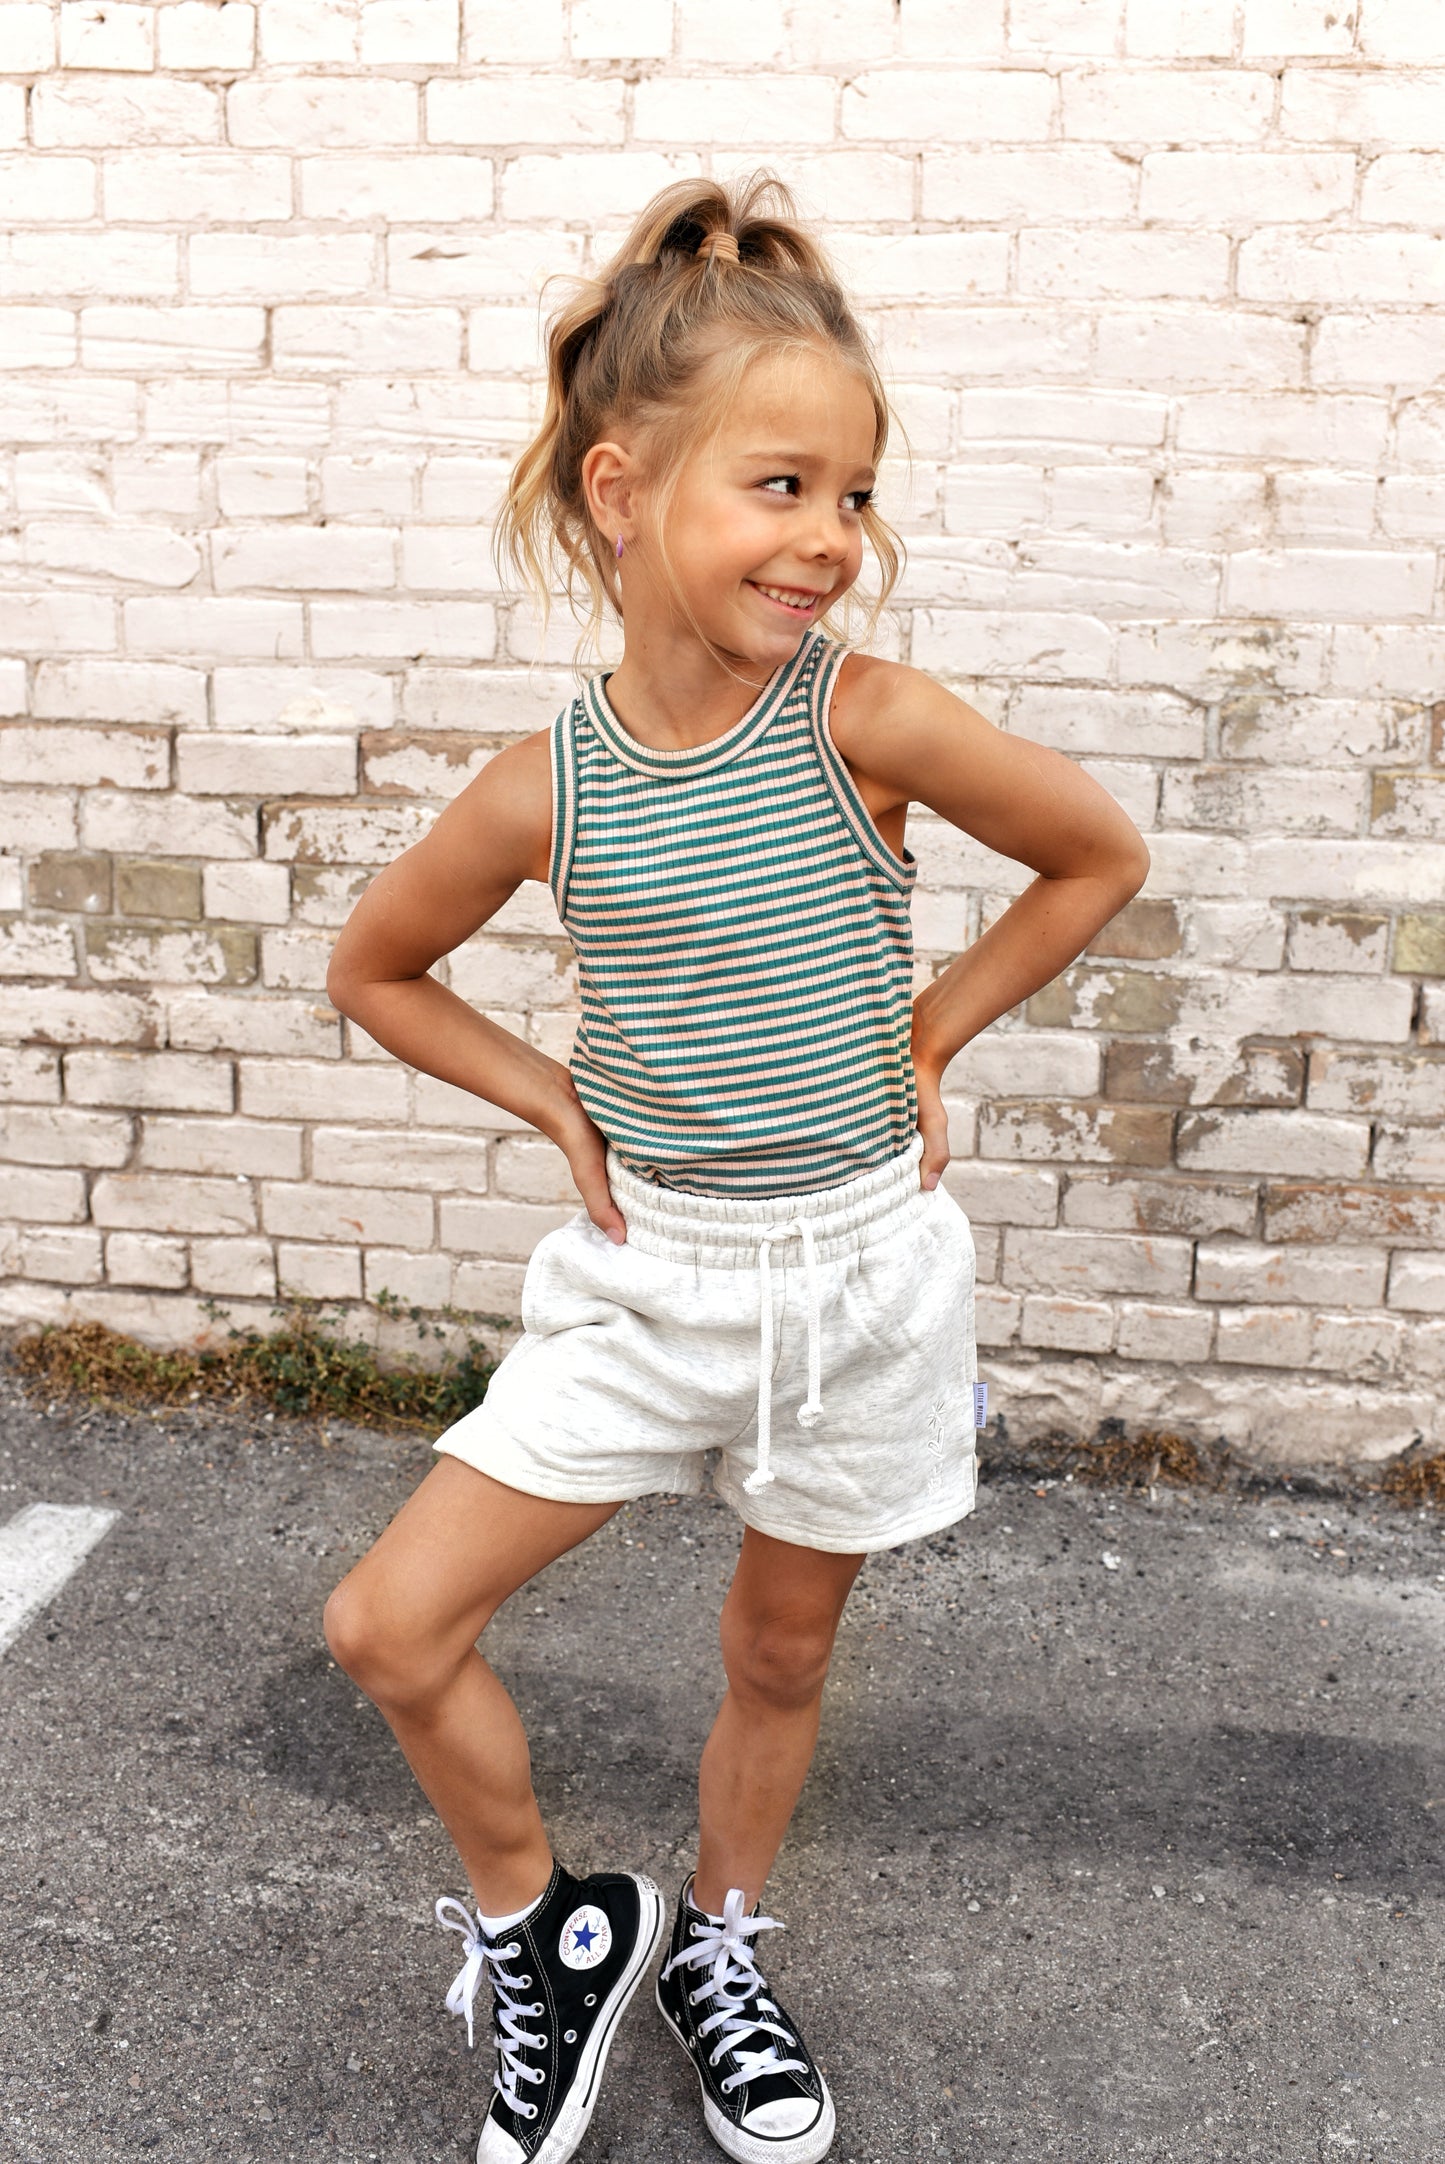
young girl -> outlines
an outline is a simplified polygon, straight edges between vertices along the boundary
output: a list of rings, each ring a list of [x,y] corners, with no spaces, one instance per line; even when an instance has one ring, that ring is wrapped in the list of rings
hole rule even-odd
[[[377,1703],[461,1854],[479,1910],[440,1900],[437,1919],[464,1934],[465,1962],[446,2003],[468,2021],[484,1973],[493,1991],[497,2064],[478,2164],[563,2164],[583,2138],[612,2036],[664,1930],[661,1896],[641,1873],[571,1874],[548,1848],[518,1714],[476,1643],[503,1601],[638,1495],[713,1485],[742,1521],[741,1553],[720,1622],[728,1688],[700,1764],[698,1862],[680,1892],[656,2003],[697,2076],[707,2130],[732,2159],[813,2164],[831,2145],[834,2105],[798,2023],[770,1991],[755,1941],[775,1925],[756,1906],[807,1774],[838,1619],[865,1555],[945,1528],[974,1504],[974,1246],[965,1215],[939,1181],[950,1155],[942,1081],[957,1050],[1065,967],[1142,883],[1149,860],[1138,833],[1108,794],[1062,755],[1003,733],[922,673],[848,648],[828,628],[872,545],[887,598],[899,553],[872,500],[889,410],[865,337],[785,187],[762,173],[742,187],[684,180],[655,197],[608,268],[550,323],[546,419],[513,471],[500,531],[546,601],[548,560],[623,623],[624,655],[541,732],[502,752],[365,893],[340,937],[328,982],[335,1004],[402,1059],[515,1113],[562,1149],[585,1208],[537,1245],[523,1283],[523,1332],[477,1407],[439,1438],[440,1460],[327,1604],[326,1633],[339,1663]],[[569,1069],[481,1016],[427,973],[530,879],[548,883],[579,960],[583,1015]],[[913,799],[1038,875],[981,938],[911,999],[909,802]]]

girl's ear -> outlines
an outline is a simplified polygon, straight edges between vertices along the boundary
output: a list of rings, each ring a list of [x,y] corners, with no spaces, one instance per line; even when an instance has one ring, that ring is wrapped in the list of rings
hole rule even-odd
[[[581,485],[591,518],[609,548],[613,548],[620,533],[626,539],[632,538],[633,495],[636,478],[636,463],[631,448],[614,440],[605,440],[591,446],[581,463]]]

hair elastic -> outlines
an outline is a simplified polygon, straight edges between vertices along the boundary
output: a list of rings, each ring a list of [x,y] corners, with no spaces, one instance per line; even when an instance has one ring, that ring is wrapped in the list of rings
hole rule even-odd
[[[731,232],[719,230],[706,234],[695,252],[699,258],[718,257],[735,266],[741,262],[738,240]]]

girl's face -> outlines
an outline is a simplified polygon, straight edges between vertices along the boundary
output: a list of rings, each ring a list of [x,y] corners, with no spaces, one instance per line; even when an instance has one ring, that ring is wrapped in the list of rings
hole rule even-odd
[[[803,632],[856,581],[862,564],[862,508],[872,493],[875,414],[869,391],[855,373],[830,352],[811,351],[760,358],[748,371],[716,434],[683,466],[665,523],[672,576],[708,639],[725,654],[774,670],[792,655]],[[667,591],[654,551],[644,541],[635,564],[622,566],[628,629],[634,629],[633,585]]]

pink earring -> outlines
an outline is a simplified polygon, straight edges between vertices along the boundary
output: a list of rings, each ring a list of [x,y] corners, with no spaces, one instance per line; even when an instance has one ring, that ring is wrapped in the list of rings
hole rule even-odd
[[[620,531],[617,537],[615,554],[617,559],[620,560],[623,553],[623,537]]]

